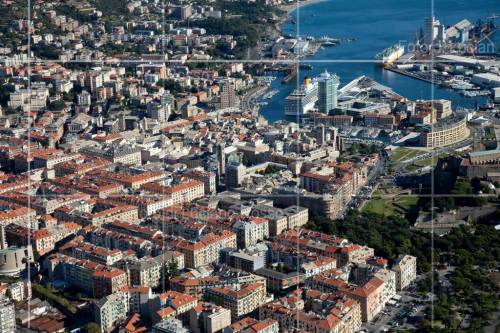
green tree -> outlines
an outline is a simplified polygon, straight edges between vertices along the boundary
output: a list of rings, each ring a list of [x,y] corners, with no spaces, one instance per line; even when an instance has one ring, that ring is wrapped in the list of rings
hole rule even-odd
[[[55,60],[59,59],[60,53],[61,55],[61,50],[53,46],[49,45],[46,45],[42,47],[38,47],[33,50],[36,56],[45,59]]]
[[[475,201],[470,199],[474,199],[473,191],[471,183],[465,179],[458,179],[451,191],[454,196],[455,206],[467,206],[476,205]]]
[[[441,197],[435,198],[434,202],[434,206],[439,208],[438,209],[441,211],[449,211],[455,208],[455,201],[453,197],[445,196],[447,197]]]
[[[173,260],[169,263],[167,270],[168,268],[168,274],[167,274],[169,278],[172,277],[178,276],[180,273],[178,268],[178,264],[177,261]]]
[[[369,149],[369,153],[372,154],[377,153],[379,150],[377,146],[378,145],[373,144],[371,145],[370,145]]]
[[[59,100],[54,102],[49,105],[49,109],[53,111],[57,111],[62,110],[65,106],[66,105],[64,101],[63,100]]]
[[[94,322],[89,322],[83,326],[83,329],[84,333],[101,333],[101,330],[98,324]]]
[[[6,107],[10,98],[10,93],[7,89],[6,85],[4,85],[8,82],[2,81],[0,84],[0,105],[4,107]]]
[[[170,279],[179,275],[180,271],[178,267],[178,264],[174,259],[167,264],[165,264],[162,270],[162,278],[160,282],[160,284],[157,288],[156,291],[160,292],[164,292],[164,291],[169,289],[169,287]]]
[[[351,154],[355,154],[358,153],[359,149],[359,145],[357,143],[353,143],[350,148],[350,152]]]

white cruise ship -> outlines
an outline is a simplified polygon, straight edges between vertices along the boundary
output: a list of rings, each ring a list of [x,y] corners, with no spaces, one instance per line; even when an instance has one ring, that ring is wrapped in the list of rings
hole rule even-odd
[[[398,44],[396,44],[382,51],[382,52],[376,55],[376,59],[382,61],[381,65],[388,65],[392,63],[402,57],[404,53],[404,47]]]
[[[285,116],[292,117],[302,116],[307,113],[314,108],[315,103],[318,99],[318,83],[316,79],[305,78],[304,82],[299,88],[294,90],[290,95],[286,97],[284,105],[285,111]]]

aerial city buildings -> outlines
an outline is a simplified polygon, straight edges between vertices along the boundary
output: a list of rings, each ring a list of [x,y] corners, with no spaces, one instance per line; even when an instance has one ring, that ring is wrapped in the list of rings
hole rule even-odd
[[[442,165],[445,181],[473,181],[469,192],[491,194],[487,209],[476,209],[483,197],[465,210],[464,225],[472,221],[478,241],[471,242],[488,261],[487,271],[474,264],[474,275],[491,276],[497,247],[485,252],[483,244],[496,244],[491,224],[472,219],[469,212],[497,214],[500,150],[479,150],[496,146],[494,112],[460,110],[452,100],[399,95],[397,87],[388,87],[362,75],[341,87],[338,75],[301,63],[302,57],[329,47],[342,47],[346,40],[328,36],[277,36],[274,32],[281,11],[294,1],[217,1],[183,0],[181,5],[168,1],[108,0],[34,1],[30,18],[25,19],[26,5],[23,0],[4,0],[0,30],[0,333],[28,332],[159,333],[269,333],[288,332],[349,333],[397,329],[417,331],[428,322],[428,305],[446,293],[454,318],[439,321],[436,327],[461,319],[464,326],[477,307],[455,306],[452,301],[464,295],[490,297],[491,291],[459,292],[452,275],[460,271],[456,258],[480,265],[474,257],[452,252],[455,244],[444,237],[434,261],[427,255],[429,240],[413,227],[434,232],[434,216],[448,213],[455,220],[462,208],[451,198],[443,203],[454,211],[433,211],[428,200],[419,200],[432,192],[431,173]],[[417,75],[427,72],[450,80],[449,88],[462,88],[464,96],[499,88],[498,60],[441,54],[434,69],[398,44],[383,50],[378,61],[385,69]],[[476,38],[478,28],[464,19],[446,30],[447,42],[459,43]],[[444,40],[443,26],[432,17],[425,22],[425,40],[430,44]],[[432,273],[437,265],[454,265],[439,277],[447,282],[433,296]],[[30,45],[17,45],[29,35]],[[459,235],[467,246],[465,227]],[[471,285],[492,279],[467,280]],[[454,227],[452,223],[441,223],[441,229]],[[283,85],[272,83],[283,74]],[[428,156],[438,152],[438,162]],[[339,63],[334,70],[346,73]],[[310,70],[304,79],[300,69]],[[266,59],[250,60],[255,54]],[[270,112],[263,110],[269,99]],[[457,175],[449,176],[455,166]]]

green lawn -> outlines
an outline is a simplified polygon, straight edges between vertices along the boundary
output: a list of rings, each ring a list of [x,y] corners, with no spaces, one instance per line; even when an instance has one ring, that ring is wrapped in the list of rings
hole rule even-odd
[[[417,203],[418,199],[418,197],[414,195],[402,195],[398,198],[396,199],[396,203],[403,208],[403,209],[408,210],[414,205]]]
[[[432,165],[435,166],[437,162],[438,158],[436,157],[432,157],[430,158],[422,159],[414,162],[415,165],[423,167]]]
[[[394,214],[394,210],[390,200],[388,199],[382,199],[378,198],[380,199],[373,199],[367,202],[364,206],[362,210],[363,212],[374,213],[379,215],[388,216],[392,215]]]
[[[402,162],[409,159],[416,157],[416,156],[424,154],[425,152],[418,150],[410,148],[403,147],[399,147],[390,153],[390,161],[393,162]]]
[[[419,160],[416,161],[412,163],[405,168],[408,171],[414,171],[422,168],[427,166],[431,166],[435,167],[440,157],[441,158],[447,156],[447,154],[446,153],[442,153],[435,156]]]
[[[416,204],[418,199],[417,196],[411,195],[400,195],[393,198],[375,198],[367,202],[363,207],[362,211],[368,213],[372,213],[384,216],[386,217],[397,214],[403,214]]]

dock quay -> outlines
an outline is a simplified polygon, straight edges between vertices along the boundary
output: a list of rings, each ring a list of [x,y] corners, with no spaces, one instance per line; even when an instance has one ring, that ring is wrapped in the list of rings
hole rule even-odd
[[[409,71],[392,66],[385,66],[384,69],[387,70],[416,79],[433,84],[440,85],[442,84],[442,81],[437,79],[433,79],[431,75],[419,75],[418,73],[414,73]]]
[[[289,82],[295,77],[297,76],[298,72],[298,65],[296,64],[292,64],[294,65],[290,65],[286,70],[286,76],[282,79],[281,83],[285,84]]]

